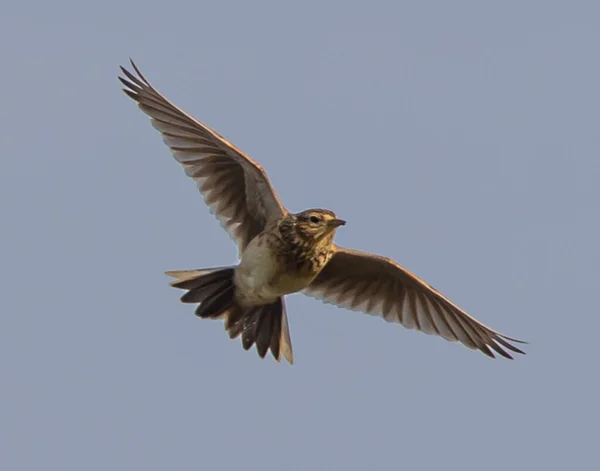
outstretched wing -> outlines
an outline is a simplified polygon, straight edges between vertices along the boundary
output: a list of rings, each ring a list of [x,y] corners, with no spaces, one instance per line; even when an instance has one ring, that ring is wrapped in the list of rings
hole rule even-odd
[[[336,252],[322,271],[304,293],[329,303],[383,317],[388,322],[400,323],[405,327],[440,336],[449,341],[458,341],[472,349],[477,349],[494,359],[493,350],[506,358],[513,359],[507,350],[517,353],[525,353],[508,342],[526,343],[505,336],[489,328],[472,317],[428,284],[392,260],[372,254],[336,247]]]
[[[186,174],[196,182],[205,201],[238,246],[240,255],[251,240],[263,230],[268,223],[287,213],[262,167],[217,133],[173,104],[153,87],[131,60],[136,76],[121,66],[121,69],[126,78],[118,77],[126,88],[122,90],[130,97],[137,102],[140,109],[151,118],[152,125],[158,130],[177,161],[184,167]]]

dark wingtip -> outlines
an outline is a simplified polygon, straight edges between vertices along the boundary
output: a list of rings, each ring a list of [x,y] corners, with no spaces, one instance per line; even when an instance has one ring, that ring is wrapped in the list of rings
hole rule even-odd
[[[493,359],[495,359],[495,355],[493,353],[487,345],[482,345],[484,346],[479,347],[479,350],[487,356]]]
[[[141,80],[146,84],[144,85],[150,86],[150,84],[148,80],[145,77],[137,66],[131,58],[130,57],[130,62],[133,68],[138,75]]]
[[[503,357],[509,360],[514,360],[513,356],[509,354],[509,353],[500,348],[497,348],[496,351]]]
[[[526,345],[530,343],[529,342],[513,338],[505,336],[502,335],[501,337],[506,340],[508,341]]]
[[[526,355],[526,353],[525,352],[506,341],[506,337],[499,337],[495,339],[495,341],[504,347],[515,353]],[[509,339],[513,342],[515,340]],[[524,342],[518,342],[521,343],[526,343]]]
[[[122,89],[123,92],[128,96],[135,101],[137,101],[139,100],[139,96],[135,93],[131,91],[126,89]]]

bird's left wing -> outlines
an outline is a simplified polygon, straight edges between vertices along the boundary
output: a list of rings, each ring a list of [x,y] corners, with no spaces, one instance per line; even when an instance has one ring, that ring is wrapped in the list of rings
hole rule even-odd
[[[124,77],[118,77],[125,86],[124,92],[138,103],[139,108],[151,118],[151,123],[161,134],[176,160],[184,167],[186,174],[195,181],[207,204],[236,243],[241,253],[252,239],[265,229],[267,224],[287,213],[262,167],[243,152],[213,130],[172,103],[153,87],[132,61],[131,63],[138,77],[121,66]]]
[[[489,328],[472,317],[438,291],[391,259],[358,251],[336,247],[336,252],[321,272],[304,293],[335,305],[380,316],[389,322],[400,323],[405,327],[440,336],[449,341],[458,341],[472,349],[477,349],[494,359],[493,350],[505,357],[513,359],[507,350],[517,353],[525,353],[509,342],[526,343],[505,336]]]

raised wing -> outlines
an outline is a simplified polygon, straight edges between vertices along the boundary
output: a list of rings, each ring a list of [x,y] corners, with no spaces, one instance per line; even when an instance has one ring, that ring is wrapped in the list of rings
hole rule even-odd
[[[449,341],[459,341],[470,349],[477,349],[494,359],[493,350],[504,357],[513,359],[507,350],[521,354],[525,353],[508,342],[527,343],[503,335],[489,328],[469,315],[439,292],[391,259],[357,251],[336,247],[336,252],[320,274],[304,292],[329,303],[383,317],[388,322],[400,323],[405,327],[440,336]]]
[[[151,118],[151,123],[160,133],[175,158],[184,167],[185,173],[196,182],[205,201],[238,246],[240,255],[252,239],[262,231],[268,223],[287,213],[262,167],[217,133],[173,104],[156,90],[143,75],[135,64],[130,61],[138,77],[121,66],[121,69],[126,78],[118,77],[126,88],[122,90],[130,97],[137,102],[140,109]]]

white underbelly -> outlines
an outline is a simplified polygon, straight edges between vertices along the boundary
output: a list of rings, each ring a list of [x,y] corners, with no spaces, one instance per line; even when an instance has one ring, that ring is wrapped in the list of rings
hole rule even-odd
[[[244,252],[240,263],[236,269],[235,281],[239,300],[245,304],[254,305],[271,303],[281,296],[302,290],[308,286],[312,280],[314,276],[301,275],[295,272],[286,272],[284,267],[277,259],[267,245],[255,239],[248,246]]]

